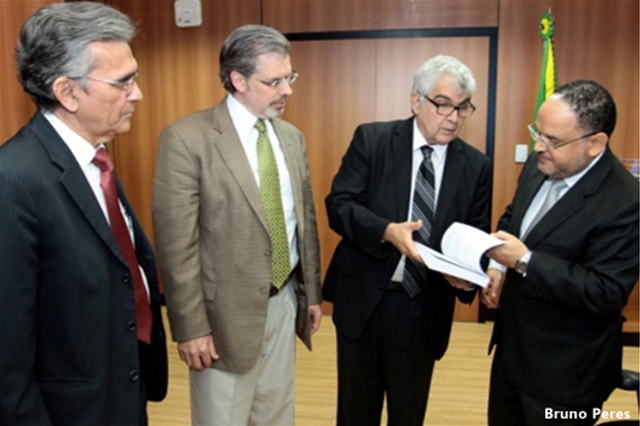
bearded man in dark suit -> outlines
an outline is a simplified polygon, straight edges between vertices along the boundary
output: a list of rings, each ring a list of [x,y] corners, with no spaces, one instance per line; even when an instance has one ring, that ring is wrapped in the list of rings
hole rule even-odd
[[[491,345],[497,345],[492,368],[489,402],[489,425],[594,425],[598,419],[600,408],[621,379],[623,309],[638,277],[639,239],[638,183],[616,158],[608,144],[616,122],[616,104],[605,88],[593,81],[579,80],[559,87],[541,106],[536,121],[528,127],[536,146],[521,174],[514,198],[499,221],[497,234],[506,244],[489,251],[491,284],[482,297],[486,304],[496,306],[501,288],[500,305]]]

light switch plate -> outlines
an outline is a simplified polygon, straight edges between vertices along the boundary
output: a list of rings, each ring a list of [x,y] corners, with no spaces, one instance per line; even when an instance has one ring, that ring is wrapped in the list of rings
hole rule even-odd
[[[174,4],[175,16],[175,21],[177,26],[182,28],[189,27],[196,27],[202,25],[202,9],[200,0],[176,0]]]
[[[528,154],[528,146],[524,144],[520,144],[516,145],[515,155],[515,159],[516,163],[523,163],[526,161]]]

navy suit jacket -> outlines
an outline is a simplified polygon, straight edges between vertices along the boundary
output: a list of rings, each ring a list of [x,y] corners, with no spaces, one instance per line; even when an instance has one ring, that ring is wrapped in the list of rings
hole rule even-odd
[[[65,426],[138,425],[141,405],[140,380],[145,380],[148,400],[164,399],[167,387],[167,357],[155,260],[152,249],[126,197],[119,186],[119,197],[132,219],[138,260],[148,280],[153,318],[152,343],[141,364],[135,322],[135,302],[129,270],[115,239],[85,176],[69,149],[41,113],[37,112],[29,123],[0,148],[0,316],[0,424],[13,426],[56,425]]]
[[[390,281],[401,257],[400,252],[390,243],[382,242],[383,233],[390,222],[407,222],[412,179],[413,117],[406,120],[367,124],[358,127],[326,200],[330,227],[342,237],[327,271],[323,291],[325,299],[334,303],[333,320],[339,332],[348,338],[356,338],[361,334],[384,292],[381,287]],[[490,227],[491,172],[489,158],[458,138],[448,144],[446,162],[435,213],[435,221],[432,232],[432,247],[440,252],[441,237],[450,224],[457,221],[488,231]],[[438,360],[444,354],[449,340],[456,292],[439,272],[429,271],[426,283],[421,283],[422,291],[418,297],[424,301],[430,320],[427,325],[433,358]],[[476,292],[457,291],[461,300],[470,304]]]
[[[533,252],[525,277],[508,269],[492,340],[502,352],[506,372],[510,380],[527,393],[549,401],[571,406],[588,406],[603,402],[620,381],[622,345],[622,311],[638,277],[638,183],[607,147],[603,156],[547,213],[531,230],[523,242]],[[515,235],[519,235],[522,219],[545,177],[537,168],[537,160],[534,153],[529,158],[521,174],[514,198],[499,222],[498,228]]]

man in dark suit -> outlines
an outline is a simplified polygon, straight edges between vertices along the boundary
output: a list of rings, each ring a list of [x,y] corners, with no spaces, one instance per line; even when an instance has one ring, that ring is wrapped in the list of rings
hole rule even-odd
[[[506,267],[492,263],[488,272],[492,278],[491,286],[482,299],[494,307],[501,289],[500,307],[492,338],[492,346],[497,345],[492,368],[489,402],[489,425],[592,425],[597,421],[602,405],[619,382],[621,374],[623,309],[638,277],[638,183],[620,163],[607,145],[616,123],[616,108],[610,94],[596,82],[582,80],[563,85],[541,106],[536,122],[528,127],[536,147],[522,171],[514,198],[499,222],[497,236],[506,242],[488,253],[490,257]],[[556,198],[555,204],[545,203],[544,198]],[[507,266],[506,280],[501,284]]]
[[[442,234],[452,222],[458,221],[486,230],[490,227],[490,164],[487,157],[456,137],[464,122],[475,110],[471,98],[475,90],[475,81],[469,68],[450,56],[437,56],[424,63],[414,74],[411,105],[414,116],[406,120],[361,125],[357,129],[326,201],[330,227],[343,237],[335,252],[327,273],[323,291],[324,298],[334,303],[333,319],[337,330],[338,360],[338,425],[379,425],[385,393],[386,393],[389,425],[423,425],[434,361],[442,357],[448,344],[456,295],[469,304],[475,296],[474,285],[427,269],[420,260],[412,237],[421,235],[424,243],[439,251]],[[429,208],[417,208],[411,204],[424,197],[414,195],[422,163],[427,157],[423,150],[430,152]],[[407,276],[404,269],[420,271],[418,275]],[[431,210],[423,216],[413,213]]]
[[[112,169],[104,144],[116,135],[128,131],[134,106],[143,97],[135,80],[139,68],[129,46],[136,29],[127,16],[95,1],[52,4],[35,12],[22,27],[16,53],[17,67],[21,84],[39,108],[29,123],[0,148],[0,286],[0,424],[16,426],[108,426],[147,425],[146,400],[163,400],[167,387],[166,343],[160,309],[158,284],[154,253]]]

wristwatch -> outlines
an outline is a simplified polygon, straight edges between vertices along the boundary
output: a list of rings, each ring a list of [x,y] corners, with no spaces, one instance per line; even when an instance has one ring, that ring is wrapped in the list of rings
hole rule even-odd
[[[529,260],[530,262],[531,255],[531,251],[527,251],[518,261],[516,261],[514,269],[517,272],[523,276],[526,276]]]

